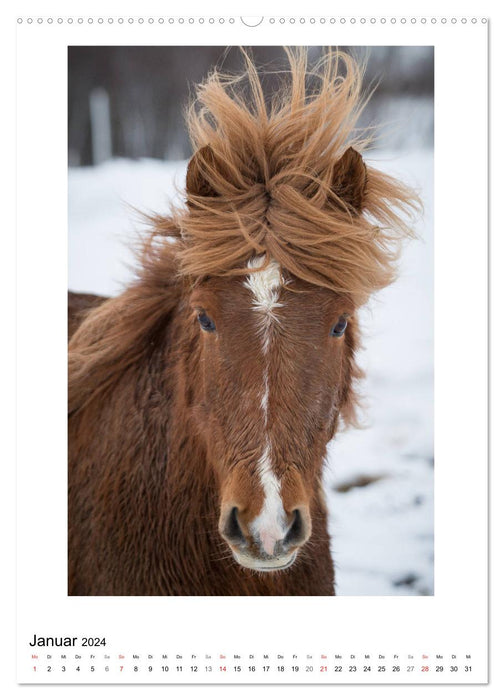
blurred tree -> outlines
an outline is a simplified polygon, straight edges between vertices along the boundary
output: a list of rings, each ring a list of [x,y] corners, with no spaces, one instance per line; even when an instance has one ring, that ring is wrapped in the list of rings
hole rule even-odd
[[[68,49],[68,142],[70,165],[88,165],[94,163],[91,128],[90,99],[95,89],[102,88],[109,98],[113,156],[133,158],[150,157],[176,160],[190,157],[190,147],[184,125],[184,109],[194,87],[216,64],[231,72],[241,70],[242,60],[238,49],[214,46],[194,47],[157,47],[73,46]],[[413,113],[417,115],[418,128],[408,130],[423,145],[432,140],[433,118],[432,111],[434,47],[374,47],[368,48],[342,47],[368,57],[365,87],[378,84],[364,116],[363,125],[379,123],[384,113],[387,123],[406,120],[410,125]],[[272,71],[285,66],[285,57],[281,47],[253,47],[255,60]],[[311,58],[316,58],[321,52],[321,47],[310,47]],[[274,90],[274,75],[266,80],[269,89]]]

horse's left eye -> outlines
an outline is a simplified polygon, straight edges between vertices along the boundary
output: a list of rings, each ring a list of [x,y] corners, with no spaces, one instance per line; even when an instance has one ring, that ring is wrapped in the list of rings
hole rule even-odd
[[[330,335],[334,337],[341,337],[344,333],[346,329],[347,325],[347,318],[344,316],[340,316],[338,322],[333,326],[331,330]]]
[[[204,312],[199,312],[197,318],[202,330],[209,332],[212,332],[216,330],[216,326],[213,320]]]

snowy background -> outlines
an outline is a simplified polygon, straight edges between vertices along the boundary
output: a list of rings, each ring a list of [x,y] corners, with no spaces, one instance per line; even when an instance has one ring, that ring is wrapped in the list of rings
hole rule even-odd
[[[386,125],[377,135],[381,150],[369,151],[365,160],[416,187],[424,203],[424,214],[415,227],[419,238],[407,245],[402,256],[399,281],[376,296],[359,314],[364,338],[359,360],[366,373],[360,392],[364,398],[363,428],[341,432],[329,446],[325,478],[338,595],[434,595],[433,451],[434,389],[433,352],[433,47],[374,47],[369,53],[368,74],[385,76],[381,90],[376,92],[365,111],[368,122]],[[190,49],[190,61],[186,60],[187,47],[152,47],[139,52],[133,47],[71,47],[69,54],[69,164],[96,163],[69,169],[69,290],[116,296],[133,276],[134,257],[130,248],[141,231],[140,218],[134,209],[164,213],[184,182],[187,163],[188,147],[177,120],[187,96],[188,70],[198,70],[199,79],[208,70],[210,57],[203,53],[217,48]],[[163,102],[158,64],[161,57],[176,70],[166,83],[167,102]],[[162,122],[169,101],[172,121]],[[143,62],[150,78],[142,79]]]
[[[397,155],[376,153],[377,165],[404,178],[419,189],[424,203],[424,215],[415,228],[420,238],[409,244],[403,254],[398,282],[380,293],[361,313],[364,346],[360,354],[360,363],[366,373],[361,392],[365,400],[364,429],[345,431],[330,444],[326,486],[329,501],[333,555],[337,570],[337,593],[343,595],[432,595],[434,591],[434,514],[433,494],[434,474],[433,423],[434,419],[433,324],[433,151],[424,150]]]

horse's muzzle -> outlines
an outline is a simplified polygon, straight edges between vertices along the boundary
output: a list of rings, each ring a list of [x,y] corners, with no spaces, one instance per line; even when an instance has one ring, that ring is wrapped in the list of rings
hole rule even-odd
[[[285,569],[294,563],[299,549],[308,539],[311,533],[311,521],[307,510],[299,508],[292,511],[289,524],[282,531],[278,529],[273,532],[266,530],[253,531],[244,523],[237,506],[231,506],[223,510],[219,526],[220,533],[230,547],[236,561],[246,568],[264,572],[270,572]]]
[[[271,572],[283,570],[288,568],[295,562],[297,555],[297,551],[286,557],[273,557],[269,559],[256,559],[232,550],[236,562],[245,568],[261,572]]]

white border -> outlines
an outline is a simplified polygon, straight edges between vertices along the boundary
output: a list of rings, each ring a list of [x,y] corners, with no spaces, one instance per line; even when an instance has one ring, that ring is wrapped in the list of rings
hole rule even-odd
[[[393,652],[399,638],[404,649],[428,649],[428,653],[466,653],[468,645],[478,650],[480,683],[485,678],[486,638],[486,351],[482,312],[486,307],[486,76],[485,25],[459,22],[451,27],[429,23],[401,23],[337,25],[337,44],[434,44],[436,53],[436,460],[436,597],[429,599],[314,599],[305,599],[302,606],[310,620],[327,620],[333,606],[338,625],[338,641],[348,649],[358,647],[364,631],[355,619],[368,620],[364,633],[368,647]],[[65,599],[65,576],[60,577],[66,540],[61,502],[65,503],[66,443],[61,437],[66,377],[64,373],[66,354],[64,342],[56,349],[43,339],[65,338],[63,289],[66,285],[66,44],[208,44],[208,25],[169,24],[75,24],[62,26],[44,23],[21,24],[18,34],[18,180],[19,430],[18,453],[19,477],[19,645],[23,655],[37,615],[39,626],[54,629],[60,619],[71,620],[76,634],[95,616],[126,643],[136,616],[139,631],[146,616],[177,629],[177,649],[191,648],[194,629],[181,625],[186,611],[202,621],[201,649],[223,645],[236,620],[248,616],[249,631],[254,621],[275,618],[287,640],[299,638],[299,621],[291,625],[293,600],[215,599],[161,599],[134,599]],[[211,44],[335,44],[334,24],[262,25],[260,37],[244,25],[213,24]],[[320,650],[335,645],[334,629],[323,626],[316,630]],[[479,333],[460,339],[461,329],[471,319],[480,318]],[[34,570],[37,574],[37,599],[46,601],[46,609],[31,608]],[[467,142],[467,134],[471,134],[470,166],[462,167],[461,144]],[[39,298],[42,289],[44,314],[33,314],[34,291]],[[286,645],[274,639],[275,629],[267,629],[270,646]],[[249,635],[246,643],[264,646],[264,641]],[[33,129],[32,106],[37,105],[37,129]],[[122,620],[126,602],[130,618],[126,625]],[[471,366],[471,382],[461,384]],[[54,397],[52,411],[47,408],[47,396]],[[477,509],[468,514],[468,505],[477,502]],[[457,60],[464,70],[452,71]],[[467,85],[471,85],[471,99],[467,100]],[[205,629],[213,631],[205,640]],[[180,625],[173,623],[180,613]],[[471,45],[471,61],[466,60]]]

